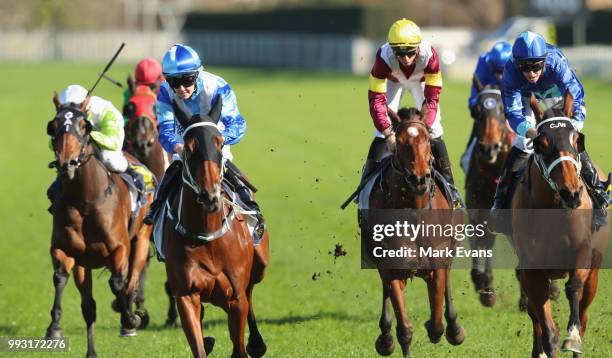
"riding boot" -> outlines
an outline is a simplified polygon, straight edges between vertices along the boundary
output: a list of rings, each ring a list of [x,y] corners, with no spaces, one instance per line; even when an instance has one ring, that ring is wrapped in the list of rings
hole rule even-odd
[[[607,214],[606,209],[612,204],[612,200],[606,191],[606,187],[600,180],[587,152],[585,151],[580,154],[581,166],[581,175],[585,182],[589,193],[593,200],[594,218],[596,230],[603,226],[605,226],[607,222],[606,217]]]
[[[369,148],[367,158],[362,170],[360,181],[358,188],[361,188],[365,184],[365,180],[377,169],[384,154],[386,150],[386,142],[384,138],[374,137],[374,138]],[[357,195],[353,201],[358,204],[359,195]]]
[[[233,187],[240,200],[246,205],[248,210],[254,211],[257,221],[255,228],[255,232],[258,239],[261,239],[265,229],[264,218],[258,204],[255,200],[253,195],[253,191],[245,184],[245,180],[240,171],[233,162],[231,165],[226,165],[225,177]]]
[[[146,204],[146,199],[145,192],[146,186],[143,175],[137,171],[135,169],[130,163],[125,171],[125,173],[131,176],[138,193],[137,194],[139,204],[142,205]]]
[[[51,203],[51,204],[48,209],[49,213],[53,214],[53,212],[55,201],[56,196],[61,192],[61,182],[56,178],[51,184],[47,190],[47,196]]]
[[[172,188],[174,188],[178,181],[182,168],[182,161],[176,160],[170,164],[170,165],[167,169],[157,190],[155,198],[151,205],[147,214],[143,220],[144,223],[150,225],[154,224],[156,220],[160,210],[164,204]]]
[[[453,203],[453,208],[463,208],[464,206],[460,193],[454,184],[452,169],[445,143],[441,137],[437,138],[431,139],[431,148],[434,159],[434,166],[444,177],[449,184],[451,195],[451,199]]]
[[[469,137],[464,151],[460,158],[460,161],[461,167],[464,171],[464,173],[467,173],[469,169],[469,163],[471,154],[470,147],[472,146],[472,142],[475,140],[476,136],[477,129],[477,125],[476,121],[474,121],[471,132]]]

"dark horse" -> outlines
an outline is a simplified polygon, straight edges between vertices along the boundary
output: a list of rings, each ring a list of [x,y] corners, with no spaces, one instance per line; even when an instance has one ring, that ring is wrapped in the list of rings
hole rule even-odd
[[[52,138],[56,161],[52,163],[58,169],[58,179],[61,183],[62,191],[55,199],[53,214],[53,225],[50,252],[54,270],[53,281],[55,289],[55,298],[51,313],[52,320],[46,332],[46,337],[62,337],[62,331],[60,326],[62,294],[70,273],[74,269],[75,283],[81,295],[81,308],[87,327],[88,346],[87,357],[95,357],[94,338],[94,325],[96,318],[96,305],[92,293],[92,269],[104,267],[111,271],[110,288],[118,299],[121,315],[121,336],[134,335],[142,319],[132,311],[132,302],[147,255],[151,228],[141,223],[148,206],[143,207],[131,223],[131,204],[127,184],[116,174],[109,172],[104,165],[96,156],[97,148],[90,139],[91,125],[86,119],[87,97],[81,106],[61,105],[56,93],[53,99],[57,110],[55,118],[47,124],[47,132]],[[152,199],[151,193],[148,198],[149,204]]]
[[[223,137],[217,126],[222,108],[220,96],[209,115],[191,115],[185,104],[179,99],[174,103],[176,117],[184,128],[183,183],[169,208],[171,214],[165,217],[163,235],[167,275],[172,294],[176,299],[182,326],[194,356],[205,358],[212,348],[209,341],[204,343],[202,331],[203,302],[211,302],[227,311],[230,337],[233,344],[232,357],[247,357],[247,351],[253,358],[265,355],[266,348],[254,317],[252,294],[254,285],[263,279],[269,256],[269,238],[266,230],[259,245],[254,247],[251,234],[247,226],[246,218],[235,205],[228,200],[228,194],[222,190],[223,167],[221,149],[223,145]],[[245,324],[248,320],[250,334],[246,351],[244,344]]]
[[[567,327],[568,337],[563,341],[562,350],[574,352],[574,358],[582,354],[582,342],[587,326],[587,309],[595,297],[598,281],[598,272],[601,262],[602,243],[607,239],[608,231],[607,226],[595,233],[592,229],[592,204],[580,174],[580,155],[584,150],[584,135],[574,130],[569,117],[572,112],[573,97],[567,92],[563,109],[550,109],[543,114],[533,97],[531,105],[537,121],[537,137],[533,140],[534,153],[529,160],[525,171],[511,200],[512,240],[519,258],[519,276],[522,289],[527,297],[528,312],[533,324],[533,357],[558,357],[559,330],[553,320],[549,298],[549,280],[570,276],[564,289],[570,305],[570,315]],[[544,209],[555,209],[554,223],[539,221],[533,217]],[[551,258],[557,260],[554,265],[548,266]]]
[[[156,108],[157,98],[153,89],[145,85],[136,86],[132,78],[128,77],[128,88],[131,95],[123,110],[123,114],[127,118],[126,133],[124,144],[124,149],[132,154],[152,172],[160,183],[170,160],[158,140]],[[168,282],[165,282],[165,289],[169,299],[169,306],[167,315],[166,326],[174,326],[178,316],[174,299],[170,294]],[[147,260],[147,264],[141,274],[140,285],[135,300],[136,307],[144,312],[144,289],[148,267],[151,260]],[[143,329],[148,321],[143,320]],[[112,306],[117,310],[119,305],[115,304]]]
[[[443,211],[450,212],[451,205],[433,178],[429,131],[423,119],[423,114],[412,108],[402,113],[403,109],[398,113],[401,120],[396,126],[396,149],[391,158],[391,164],[385,167],[373,187],[369,200],[369,209],[421,209],[430,213]],[[376,351],[382,355],[391,355],[394,349],[394,342],[391,333],[392,319],[389,307],[391,303],[396,316],[397,324],[396,335],[404,356],[408,356],[413,332],[412,324],[407,316],[403,294],[407,279],[417,275],[427,282],[430,307],[430,318],[425,324],[430,341],[437,344],[445,330],[442,320],[443,305],[445,308],[444,314],[447,322],[446,337],[449,343],[456,345],[461,344],[465,337],[464,329],[457,323],[457,315],[452,301],[450,283],[450,265],[441,268],[423,269],[378,269],[382,283],[382,309],[379,325],[381,332],[375,343]],[[368,237],[368,230],[361,221],[362,237]],[[450,246],[452,239],[444,238],[443,245]],[[445,210],[428,210],[430,209],[447,209]]]
[[[469,168],[465,179],[466,193],[466,205],[468,209],[478,209],[469,211],[470,215],[470,223],[475,224],[489,221],[489,210],[492,205],[494,194],[514,137],[514,132],[507,126],[500,90],[495,86],[483,86],[475,79],[476,88],[478,92],[477,102],[478,116],[476,120],[476,142],[469,160]],[[489,308],[495,304],[496,294],[493,286],[492,257],[473,257],[471,275],[475,289],[479,294],[481,303]],[[472,249],[493,249],[495,235],[487,231],[483,237],[473,238],[470,240]]]

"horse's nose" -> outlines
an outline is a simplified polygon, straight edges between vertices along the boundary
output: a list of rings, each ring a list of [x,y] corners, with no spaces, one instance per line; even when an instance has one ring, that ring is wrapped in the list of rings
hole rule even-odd
[[[560,189],[559,193],[566,206],[573,209],[578,208],[581,204],[581,196],[583,188],[582,185],[579,189],[571,190],[566,188]]]

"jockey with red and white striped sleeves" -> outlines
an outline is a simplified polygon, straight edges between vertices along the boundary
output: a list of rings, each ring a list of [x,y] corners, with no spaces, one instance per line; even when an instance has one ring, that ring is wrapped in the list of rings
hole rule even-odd
[[[435,159],[434,165],[451,184],[454,206],[462,206],[460,194],[455,187],[450,162],[445,144],[441,137],[443,133],[439,105],[439,98],[442,88],[442,76],[437,52],[427,41],[423,40],[419,27],[410,20],[403,19],[397,21],[391,26],[388,37],[388,42],[382,45],[377,51],[375,61],[369,76],[369,87],[368,96],[370,113],[376,128],[375,137],[370,148],[363,172],[363,179],[374,170],[384,153],[386,148],[391,153],[395,148],[395,136],[390,119],[387,114],[387,107],[397,112],[404,92],[409,90],[414,100],[414,106],[426,112],[425,122],[431,130],[431,141],[432,153]]]

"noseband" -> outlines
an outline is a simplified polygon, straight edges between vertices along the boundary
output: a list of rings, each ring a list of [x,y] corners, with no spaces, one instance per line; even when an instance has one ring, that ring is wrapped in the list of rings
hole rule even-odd
[[[81,147],[80,153],[76,160],[71,160],[68,164],[73,166],[77,169],[89,160],[94,153],[85,153],[91,137],[89,133],[82,135],[79,126],[72,121],[75,116],[79,120],[87,121],[85,113],[75,109],[69,109],[63,114],[64,122],[60,125],[59,123],[61,119],[60,112],[53,120],[58,122],[58,129],[52,139],[52,145],[57,158],[56,137],[61,127],[65,127],[63,134],[71,133],[77,138]],[[57,159],[49,164],[49,169],[54,167],[60,172],[59,160]],[[70,126],[74,126],[74,131],[70,131]]]

